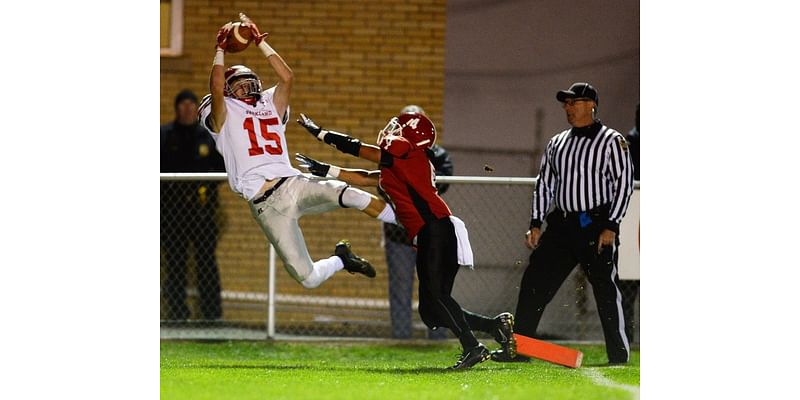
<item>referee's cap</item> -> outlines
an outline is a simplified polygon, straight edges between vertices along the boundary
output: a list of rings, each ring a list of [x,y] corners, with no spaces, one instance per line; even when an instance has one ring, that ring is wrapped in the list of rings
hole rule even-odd
[[[597,91],[591,84],[583,82],[576,82],[571,85],[569,89],[559,91],[556,97],[559,102],[563,102],[567,99],[574,98],[588,98],[599,104]]]

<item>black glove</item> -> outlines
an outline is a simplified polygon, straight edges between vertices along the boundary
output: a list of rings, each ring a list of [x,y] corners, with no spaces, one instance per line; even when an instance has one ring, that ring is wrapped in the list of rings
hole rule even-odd
[[[312,120],[305,115],[301,113],[300,117],[297,121],[300,125],[304,127],[310,133],[315,136],[319,140],[323,140],[319,136],[322,129]]]
[[[330,168],[330,165],[318,161],[305,155],[300,153],[296,153],[295,159],[300,162],[300,166],[305,168],[309,170],[313,175],[322,177],[326,177]]]

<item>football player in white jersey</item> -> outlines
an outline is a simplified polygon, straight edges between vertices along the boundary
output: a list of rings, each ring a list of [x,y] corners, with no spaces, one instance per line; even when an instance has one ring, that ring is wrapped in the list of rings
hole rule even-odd
[[[376,272],[369,262],[353,254],[348,241],[341,241],[335,246],[334,256],[313,262],[308,252],[297,220],[303,215],[329,211],[342,207],[356,208],[371,216],[387,222],[395,222],[394,210],[381,199],[338,180],[319,180],[294,168],[290,164],[285,134],[286,124],[289,119],[289,101],[293,77],[292,71],[285,62],[268,44],[256,25],[241,13],[242,22],[252,29],[257,47],[263,52],[280,81],[274,86],[262,91],[260,78],[250,69],[240,64],[224,69],[224,57],[231,25],[227,24],[218,32],[216,52],[210,78],[210,93],[202,101],[199,110],[200,123],[208,129],[216,142],[216,147],[223,156],[231,189],[248,201],[252,214],[284,263],[288,273],[306,288],[315,288],[341,269],[373,278]]]

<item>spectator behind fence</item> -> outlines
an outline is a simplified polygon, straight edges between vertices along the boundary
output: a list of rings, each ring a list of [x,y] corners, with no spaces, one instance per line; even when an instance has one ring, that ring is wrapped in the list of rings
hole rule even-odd
[[[197,266],[196,281],[199,298],[199,311],[204,320],[217,320],[222,318],[221,289],[218,268],[215,256],[218,233],[216,215],[218,206],[217,183],[198,181],[169,181],[161,183],[161,242],[166,260],[166,269],[162,287],[162,295],[166,304],[166,319],[173,321],[187,320],[191,315],[186,302],[187,274],[187,256],[189,244],[193,244],[195,262]],[[199,125],[197,120],[198,100],[195,94],[188,90],[182,90],[175,98],[175,120],[161,126],[161,151],[160,162],[161,172],[225,172],[222,158],[215,148],[214,140],[205,129]]]
[[[599,102],[597,90],[588,83],[579,82],[557,93],[556,98],[562,105],[567,120],[571,127],[556,135],[549,142],[542,157],[538,181],[533,194],[530,227],[525,240],[526,245],[533,250],[521,281],[516,312],[517,322],[515,328],[518,333],[527,336],[534,336],[545,308],[576,264],[580,263],[592,287],[605,338],[609,364],[625,364],[629,358],[629,343],[625,333],[618,274],[619,225],[626,212],[633,189],[633,174],[627,142],[622,134],[602,124],[595,116]],[[517,361],[521,359],[499,351],[491,354],[495,361]],[[542,234],[542,228],[546,216],[547,227]],[[551,205],[556,206],[548,214]]]
[[[412,337],[412,297],[414,278],[416,266],[416,252],[407,237],[407,233],[402,226],[390,223],[383,224],[385,254],[388,265],[390,314],[392,330],[392,337],[398,339],[407,339]],[[428,153],[429,158],[434,167],[436,175],[453,175],[453,165],[446,150],[435,143]],[[448,329],[440,328],[436,330],[428,329],[428,339],[446,339]],[[402,109],[401,113],[417,112],[426,115],[424,110],[420,107],[415,105],[408,105]],[[449,184],[436,184],[439,195],[445,194]],[[385,194],[379,188],[379,192],[386,198]]]
[[[622,295],[622,302],[623,312],[625,319],[626,335],[630,344],[634,342],[635,322],[634,314],[635,308],[635,302],[639,294],[640,284],[640,280],[620,280],[620,288]],[[635,119],[635,125],[626,136],[629,144],[630,153],[633,167],[634,179],[638,181],[640,179],[639,152],[640,148],[639,105],[637,104]]]

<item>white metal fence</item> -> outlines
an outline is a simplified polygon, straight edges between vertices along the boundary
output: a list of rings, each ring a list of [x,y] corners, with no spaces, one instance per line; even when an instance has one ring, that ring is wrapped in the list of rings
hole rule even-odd
[[[358,253],[371,261],[379,273],[374,280],[341,272],[316,289],[305,289],[290,278],[252,217],[246,203],[229,190],[225,173],[161,173],[161,335],[162,339],[191,338],[259,339],[287,335],[307,335],[413,338],[438,337],[425,329],[416,312],[416,281],[413,269],[413,252],[410,256],[394,230],[384,230],[380,223],[352,210],[341,210],[301,218],[301,227],[313,259],[331,255],[335,241],[348,237]],[[514,311],[521,277],[527,265],[530,253],[521,240],[529,222],[531,194],[536,178],[437,176],[437,183],[449,183],[449,188],[443,196],[454,213],[467,223],[475,257],[475,270],[460,270],[454,289],[454,297],[467,309],[492,316],[503,311]],[[580,268],[576,268],[546,310],[538,333],[545,337],[575,340],[602,340],[602,332],[593,299]],[[623,282],[623,296],[632,301],[633,341],[638,342],[638,286],[637,282]]]

